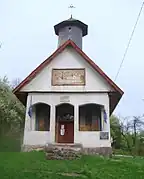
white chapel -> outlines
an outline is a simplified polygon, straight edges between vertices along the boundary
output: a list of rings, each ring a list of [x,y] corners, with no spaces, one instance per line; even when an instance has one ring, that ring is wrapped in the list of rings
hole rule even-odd
[[[54,26],[55,33],[58,37],[58,46],[56,50],[21,82],[13,91],[19,100],[26,106],[25,125],[23,143],[23,148],[27,149],[32,147],[36,148],[40,146],[44,147],[47,144],[68,144],[72,145],[77,144],[81,144],[83,148],[95,150],[98,154],[103,149],[109,153],[111,150],[110,123],[109,118],[119,102],[123,94],[123,92],[84,52],[82,49],[82,40],[88,33],[88,26],[82,22],[72,18],[61,22]]]

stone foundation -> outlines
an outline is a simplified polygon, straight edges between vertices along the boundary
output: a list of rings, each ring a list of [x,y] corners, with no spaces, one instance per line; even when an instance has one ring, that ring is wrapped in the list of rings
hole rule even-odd
[[[112,155],[112,147],[98,147],[96,148],[84,148],[82,149],[82,153],[86,155],[99,155],[108,156]]]
[[[33,150],[38,151],[44,151],[45,145],[23,145],[21,148],[22,153],[23,152],[26,152],[35,151]]]
[[[110,147],[106,147],[88,148],[83,148],[81,144],[72,144],[74,145],[66,144],[48,144],[46,145],[26,145],[22,146],[22,152],[28,152],[36,150],[34,151],[45,151],[46,153],[46,158],[49,159],[73,159],[80,158],[80,155],[97,155],[110,156],[112,153],[112,148]]]

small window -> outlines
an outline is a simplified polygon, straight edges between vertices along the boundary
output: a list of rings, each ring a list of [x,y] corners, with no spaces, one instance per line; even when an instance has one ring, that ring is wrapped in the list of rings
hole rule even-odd
[[[101,107],[99,105],[93,104],[85,104],[87,105],[80,106],[79,109],[79,130],[82,131],[101,131]]]
[[[71,27],[68,28],[69,30],[70,33],[72,29]]]
[[[41,104],[37,104],[36,107],[36,130],[39,131],[49,131],[50,129],[50,106],[46,104],[40,103]]]

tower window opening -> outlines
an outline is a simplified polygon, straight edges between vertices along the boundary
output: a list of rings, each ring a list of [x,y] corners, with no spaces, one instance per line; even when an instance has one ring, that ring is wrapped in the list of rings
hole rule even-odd
[[[71,27],[67,28],[69,29],[69,33],[72,29]]]

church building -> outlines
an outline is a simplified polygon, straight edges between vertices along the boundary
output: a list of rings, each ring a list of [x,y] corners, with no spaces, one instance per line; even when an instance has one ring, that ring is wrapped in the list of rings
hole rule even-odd
[[[110,122],[109,118],[119,102],[123,94],[123,92],[82,50],[82,40],[88,33],[88,25],[71,17],[70,19],[61,22],[54,26],[55,33],[58,37],[58,46],[54,53],[44,61],[27,77],[15,88],[13,92],[26,108],[25,123],[23,146],[26,150],[31,147],[36,148],[40,146],[43,147],[47,144],[64,145],[71,145],[80,144],[87,149],[94,149],[98,153],[105,148],[109,153],[111,149]]]

